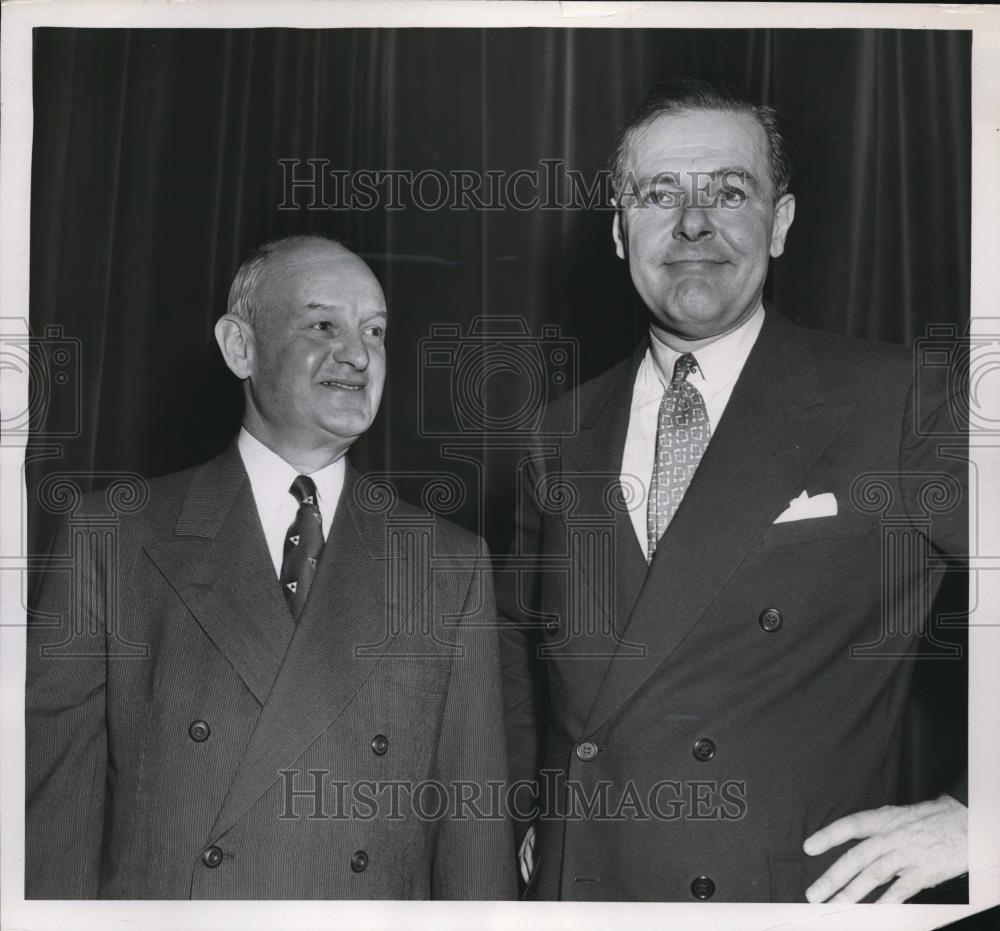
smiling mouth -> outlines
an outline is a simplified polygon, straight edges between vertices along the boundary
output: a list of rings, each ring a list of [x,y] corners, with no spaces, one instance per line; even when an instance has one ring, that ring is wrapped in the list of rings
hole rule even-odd
[[[325,387],[349,391],[359,391],[364,390],[365,384],[347,382],[335,380],[325,380],[320,382],[321,385]]]
[[[724,260],[706,259],[699,259],[689,258],[687,259],[667,260],[665,264],[670,265],[718,265],[725,264]]]

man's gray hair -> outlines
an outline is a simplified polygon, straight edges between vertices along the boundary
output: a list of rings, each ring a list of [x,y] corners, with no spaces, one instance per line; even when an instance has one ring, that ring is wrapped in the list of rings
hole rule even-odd
[[[259,325],[263,309],[260,304],[258,292],[262,273],[268,261],[272,256],[285,254],[306,243],[315,242],[338,243],[336,240],[321,234],[298,234],[269,241],[255,249],[239,268],[230,287],[227,306],[227,312],[247,322],[255,328]]]
[[[771,186],[775,203],[787,192],[790,180],[791,162],[788,143],[782,128],[782,119],[777,110],[769,106],[756,103],[738,94],[726,84],[686,78],[662,82],[651,87],[632,111],[619,131],[610,165],[613,189],[616,198],[620,198],[628,177],[633,145],[637,133],[660,116],[683,114],[702,111],[717,111],[743,114],[756,120],[765,131],[769,153]]]

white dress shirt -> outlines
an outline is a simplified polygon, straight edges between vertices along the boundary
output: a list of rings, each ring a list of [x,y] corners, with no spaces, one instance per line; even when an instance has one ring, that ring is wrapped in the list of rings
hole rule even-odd
[[[301,473],[242,427],[238,439],[238,449],[249,478],[257,511],[274,567],[276,577],[280,578],[285,535],[295,518],[300,504],[289,490],[295,478]],[[342,457],[320,470],[309,475],[316,485],[324,541],[328,535],[344,483],[346,458]]]
[[[665,387],[670,383],[675,362],[683,354],[662,343],[651,330],[648,348],[641,362],[635,378],[621,469],[621,480],[634,529],[643,551],[647,549],[647,491],[651,480],[655,454],[658,414]],[[698,365],[696,370],[687,379],[702,395],[713,436],[748,356],[759,334],[764,318],[764,307],[760,304],[741,326],[693,353]]]

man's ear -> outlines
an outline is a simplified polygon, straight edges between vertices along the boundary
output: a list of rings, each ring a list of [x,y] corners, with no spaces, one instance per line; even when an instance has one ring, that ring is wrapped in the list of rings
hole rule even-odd
[[[611,203],[615,211],[612,229],[612,237],[615,244],[616,255],[621,259],[626,259],[627,255],[627,232],[621,208],[620,208],[616,199],[612,199]]]
[[[226,314],[217,321],[214,331],[217,342],[227,367],[241,380],[249,378],[254,371],[256,360],[255,334],[252,325],[233,314]]]
[[[785,194],[776,204],[773,217],[770,250],[770,256],[776,258],[783,254],[786,237],[794,218],[795,210],[795,197],[791,194]]]

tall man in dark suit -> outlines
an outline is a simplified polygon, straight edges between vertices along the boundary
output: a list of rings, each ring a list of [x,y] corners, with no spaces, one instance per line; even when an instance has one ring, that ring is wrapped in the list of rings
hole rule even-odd
[[[962,555],[966,551],[966,460],[938,455],[934,423],[950,414],[945,394],[920,430],[915,429],[916,390],[911,354],[905,349],[800,329],[761,302],[769,258],[781,256],[794,213],[785,148],[774,113],[701,81],[659,86],[640,104],[620,137],[615,166],[614,245],[649,313],[649,337],[624,361],[551,406],[542,430],[549,437],[523,467],[513,555],[537,568],[500,574],[500,608],[509,623],[502,643],[512,776],[541,780],[537,813],[518,848],[529,895],[543,899],[773,901],[900,901],[967,869],[964,787],[919,805],[898,805],[901,725],[924,618],[934,587],[920,558],[927,546]]]
[[[508,822],[447,807],[450,792],[506,777],[491,582],[474,566],[484,544],[464,531],[400,503],[387,515],[343,456],[372,423],[384,388],[387,314],[381,288],[364,261],[336,243],[316,237],[294,237],[267,245],[240,267],[215,334],[226,363],[244,385],[245,415],[239,437],[222,455],[201,467],[150,482],[146,506],[119,519],[110,549],[80,550],[72,519],[55,544],[55,553],[76,553],[72,572],[45,575],[29,630],[27,693],[26,895],[33,898],[499,898],[516,891]],[[86,497],[73,519],[83,528],[108,509],[100,495]],[[425,546],[407,544],[413,530]]]

